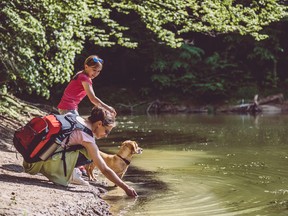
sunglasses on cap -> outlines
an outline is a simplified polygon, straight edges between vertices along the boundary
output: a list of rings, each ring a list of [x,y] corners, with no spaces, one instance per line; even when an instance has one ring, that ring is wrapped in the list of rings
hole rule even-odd
[[[102,64],[103,62],[103,60],[99,58],[95,57],[93,57],[93,62],[98,63],[98,62]]]

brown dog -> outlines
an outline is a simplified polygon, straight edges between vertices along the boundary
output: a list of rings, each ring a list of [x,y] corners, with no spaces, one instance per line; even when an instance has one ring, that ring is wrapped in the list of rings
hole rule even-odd
[[[135,141],[127,140],[121,144],[121,145],[119,150],[117,154],[107,154],[103,152],[100,151],[100,154],[108,166],[121,178],[123,177],[129,166],[131,161],[134,154],[141,154],[143,150],[143,149],[139,147],[137,143]],[[95,176],[93,172],[95,166],[93,163],[85,165],[85,169],[86,169],[89,180],[96,180]]]

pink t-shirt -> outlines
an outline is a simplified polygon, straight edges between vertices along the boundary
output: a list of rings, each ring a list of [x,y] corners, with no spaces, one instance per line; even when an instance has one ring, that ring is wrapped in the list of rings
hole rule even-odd
[[[78,144],[82,145],[84,141],[85,142],[91,143],[96,145],[96,143],[94,135],[92,136],[80,129],[76,129],[72,131],[72,132],[69,136],[69,140],[67,144],[67,146],[80,145]],[[91,130],[91,126],[89,126],[85,120],[79,116],[78,115],[77,119],[81,124]],[[64,149],[66,142],[66,141],[68,137],[64,139],[61,144]]]
[[[92,137],[85,132],[81,130],[77,129],[75,130],[70,134],[69,138],[69,142],[66,144],[69,146],[78,145],[78,144],[82,145],[83,142],[87,142],[96,144],[95,139],[96,138]],[[66,139],[64,139],[62,143],[63,144],[65,143]]]
[[[82,72],[84,71],[79,71],[69,83],[64,92],[60,102],[57,107],[57,108],[65,110],[76,110],[78,109],[78,105],[87,94],[86,93],[82,84],[82,82],[86,82],[90,85],[92,85],[92,80],[87,75]]]

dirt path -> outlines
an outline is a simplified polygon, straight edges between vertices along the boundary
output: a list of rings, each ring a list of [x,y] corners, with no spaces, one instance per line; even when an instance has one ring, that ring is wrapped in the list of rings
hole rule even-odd
[[[24,173],[21,165],[23,161],[19,153],[17,158],[12,146],[12,138],[15,128],[19,127],[19,123],[14,120],[0,117],[0,216],[19,216],[23,215],[36,216],[69,215],[79,215],[83,216],[92,215],[112,215],[109,211],[109,205],[100,197],[107,191],[95,183],[91,183],[89,187],[73,185],[67,188],[61,186],[57,186],[48,181],[48,179],[40,174],[34,176]]]

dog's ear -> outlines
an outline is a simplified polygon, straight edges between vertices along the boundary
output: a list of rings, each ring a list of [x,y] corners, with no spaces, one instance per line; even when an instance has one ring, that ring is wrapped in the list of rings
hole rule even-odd
[[[120,148],[126,145],[128,145],[126,144],[130,142],[130,140],[126,140],[122,142],[120,146],[117,146]]]
[[[126,145],[126,141],[125,141],[121,143],[122,144],[117,147],[119,148],[124,147]]]
[[[131,153],[134,154],[136,153],[136,148],[134,143],[137,143],[135,142],[130,140],[126,140],[122,143],[121,147],[125,147],[124,146],[130,149]]]
[[[128,140],[127,140],[123,142],[121,146],[121,147],[125,146],[129,148],[132,154],[140,154],[142,153],[142,149],[138,147],[138,145],[136,141]]]

